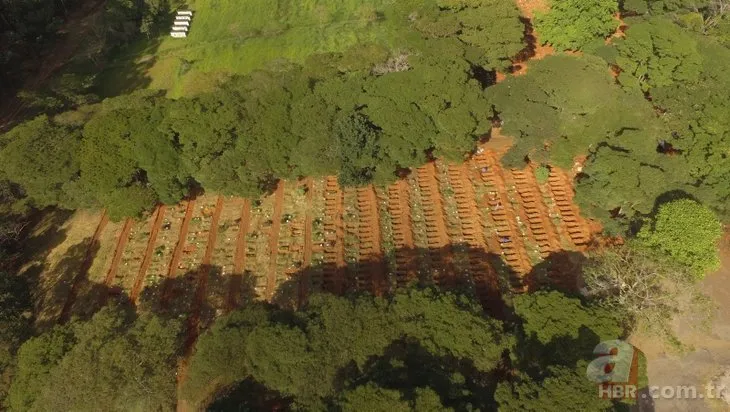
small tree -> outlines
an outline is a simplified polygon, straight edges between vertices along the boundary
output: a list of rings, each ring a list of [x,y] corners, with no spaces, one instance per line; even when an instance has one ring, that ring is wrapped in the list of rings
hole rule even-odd
[[[714,213],[708,207],[689,199],[679,199],[665,204],[660,207],[655,219],[637,234],[642,243],[659,252],[665,253],[673,260],[685,266],[696,276],[700,278],[710,271],[717,270],[721,264],[718,253],[718,242],[722,235],[723,231],[722,225]]]
[[[584,267],[584,280],[586,284],[586,294],[599,301],[602,306],[616,313],[623,314],[627,321],[636,325],[638,329],[664,337],[675,343],[676,341],[670,325],[674,315],[696,316],[699,320],[705,321],[710,318],[711,310],[710,301],[700,291],[691,274],[682,268],[662,262],[652,251],[635,244],[630,244],[592,256]]]
[[[579,50],[595,40],[602,39],[614,31],[618,24],[613,15],[618,12],[618,2],[614,0],[564,0],[552,2],[550,11],[542,14],[538,14],[535,21],[537,30],[545,41],[562,50]]]

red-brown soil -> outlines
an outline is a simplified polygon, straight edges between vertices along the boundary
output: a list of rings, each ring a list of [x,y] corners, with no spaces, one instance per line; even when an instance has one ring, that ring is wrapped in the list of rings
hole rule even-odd
[[[461,222],[461,235],[469,247],[468,256],[472,280],[477,298],[484,307],[493,309],[496,314],[501,301],[501,293],[498,281],[499,277],[491,263],[484,256],[496,250],[491,250],[484,233],[484,217],[478,208],[476,195],[470,177],[469,163],[458,165],[448,165],[448,171],[450,180],[453,188],[458,210],[458,214]]]
[[[186,245],[186,240],[195,207],[195,200],[188,200],[185,213],[176,245],[169,265],[161,299],[163,306],[167,306],[172,297],[171,294],[171,280],[175,278],[177,274],[184,249]]]
[[[270,265],[266,287],[266,297],[270,300],[273,296],[276,289],[276,263],[278,251],[279,233],[281,225],[284,195],[284,182],[280,181],[274,196],[274,211],[271,218],[272,222],[271,236],[269,237]]]
[[[242,203],[241,214],[239,222],[239,228],[236,243],[236,248],[234,260],[234,272],[230,280],[228,302],[228,311],[232,310],[238,306],[244,272],[246,263],[247,235],[250,224],[250,209],[251,207],[250,200],[244,199]]]
[[[306,206],[304,228],[304,238],[303,267],[307,268],[312,265],[313,247],[313,211],[314,185],[314,178],[306,178],[305,187],[307,192],[306,197]],[[310,284],[311,280],[308,273],[303,272],[298,280],[298,306],[300,307],[305,304],[307,297],[310,292]]]
[[[415,249],[411,222],[408,183],[404,180],[400,180],[388,188],[388,212],[392,216],[393,224],[393,234],[395,250],[395,261],[396,287],[404,287],[417,279],[416,265],[415,265],[413,253],[409,252]]]
[[[139,297],[148,284],[145,280],[152,245],[166,244],[154,239],[172,234],[175,250],[165,256],[167,271],[160,301],[164,309],[173,303],[189,314],[187,345],[189,349],[203,326],[201,308],[210,294],[211,265],[233,268],[221,274],[225,284],[219,315],[240,305],[244,291],[242,280],[260,279],[257,298],[272,300],[285,281],[294,280],[294,303],[304,305],[309,294],[320,290],[338,293],[354,290],[387,293],[414,282],[434,283],[446,288],[468,286],[484,307],[498,315],[502,306],[501,294],[507,287],[519,292],[529,289],[531,279],[525,278],[536,265],[550,261],[547,275],[573,264],[571,255],[563,251],[582,251],[589,247],[598,227],[582,217],[573,201],[572,173],[552,168],[548,182],[539,184],[531,167],[521,170],[505,170],[497,160],[508,145],[503,142],[491,141],[464,164],[429,163],[413,171],[411,177],[377,190],[371,186],[342,190],[334,176],[321,180],[308,179],[300,184],[307,191],[296,197],[293,192],[301,189],[294,183],[281,183],[273,195],[254,206],[250,200],[216,197],[214,207],[210,195],[165,209],[161,207],[149,222],[151,229],[146,239],[134,238],[135,245],[146,242],[142,267],[136,272],[132,298]],[[145,235],[144,227],[129,219],[119,230],[116,249],[108,269],[105,284],[112,285],[129,239],[136,233]],[[232,245],[219,246],[221,210],[226,210],[227,220],[236,221],[235,252]],[[283,211],[302,210],[296,224],[282,224]],[[183,274],[187,274],[183,288],[190,291],[172,290],[172,281]],[[159,225],[166,220],[180,228],[175,233],[161,230]],[[385,240],[390,241],[394,255],[386,264]],[[295,272],[281,271],[301,260],[301,267]],[[381,219],[388,219],[392,234],[384,232]],[[254,262],[262,250],[266,256],[259,267]],[[347,264],[346,257],[357,253],[358,261]],[[322,239],[315,237],[315,226],[324,234]],[[281,245],[292,248],[291,253],[281,253]],[[295,273],[303,276],[298,279],[290,277]],[[290,202],[300,202],[296,209]],[[258,215],[254,229],[253,215]],[[257,266],[264,272],[255,274]]]
[[[105,278],[105,285],[110,289],[114,283],[124,251],[129,240],[131,231],[134,223],[133,219],[129,218],[126,219],[119,236],[110,267]],[[105,304],[109,294],[105,292],[104,296],[100,296],[101,302],[101,307]]]
[[[524,212],[532,238],[536,241],[539,246],[540,254],[542,258],[546,258],[561,248],[559,237],[551,220],[546,206],[540,193],[533,168],[528,168],[524,170],[511,170],[512,180],[514,183],[522,201]]]
[[[384,271],[377,196],[372,186],[357,189],[357,199],[359,214],[359,220],[358,229],[360,262],[368,262],[358,264],[357,285],[357,290],[372,291],[380,296],[387,288]]]
[[[550,172],[549,181],[549,185],[550,191],[558,209],[560,219],[564,228],[575,246],[582,250],[589,244],[593,237],[589,223],[581,217],[577,206],[573,201],[574,194],[571,182],[565,172],[556,168],[552,168]]]
[[[334,293],[341,293],[343,290],[343,280],[342,275],[345,267],[344,248],[343,205],[344,194],[339,185],[336,177],[328,177],[326,181],[325,192],[325,216],[324,225],[325,229],[324,268],[322,284],[322,289]]]
[[[130,300],[134,303],[136,303],[141,292],[145,276],[151,263],[152,255],[154,252],[155,244],[164,219],[167,208],[165,205],[160,205],[157,209],[149,237],[143,260],[138,274],[135,280],[133,288],[130,294]]]
[[[518,275],[513,281],[513,286],[519,289],[522,281],[521,276],[526,274],[530,271],[532,266],[528,257],[523,238],[518,222],[518,213],[508,195],[508,191],[504,181],[503,172],[498,162],[490,152],[486,151],[473,157],[473,161],[479,172],[479,179],[492,189],[485,194],[486,202],[490,210],[490,216],[495,225],[497,240],[501,249],[501,253],[507,263]]]
[[[455,275],[451,260],[451,255],[448,250],[450,246],[449,238],[446,227],[441,195],[439,191],[439,183],[436,178],[435,163],[429,163],[416,170],[418,185],[424,199],[423,207],[426,224],[427,238],[429,248],[430,262],[433,272],[433,282],[437,285],[445,287],[453,287],[456,283]],[[431,253],[437,251],[440,253]]]
[[[204,257],[198,275],[198,279],[195,296],[192,306],[192,312],[188,320],[188,327],[185,345],[185,352],[190,353],[200,331],[200,322],[201,310],[206,297],[206,290],[211,269],[212,258],[218,235],[219,223],[223,207],[223,196],[217,198],[215,209],[212,216],[212,220],[208,235]]]

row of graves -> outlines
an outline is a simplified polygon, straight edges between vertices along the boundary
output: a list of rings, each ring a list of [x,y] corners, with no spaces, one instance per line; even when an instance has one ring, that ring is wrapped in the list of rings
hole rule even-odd
[[[178,10],[172,28],[170,35],[174,38],[186,38],[189,30],[193,15],[192,11],[184,10]]]

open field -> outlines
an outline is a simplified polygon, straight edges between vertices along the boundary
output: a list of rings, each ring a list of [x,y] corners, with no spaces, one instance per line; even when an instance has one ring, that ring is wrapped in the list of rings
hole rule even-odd
[[[375,43],[388,48],[403,47],[406,43],[401,30],[386,17],[384,10],[393,4],[392,0],[373,0],[365,3],[355,0],[325,0],[298,2],[295,6],[293,0],[257,0],[237,1],[191,0],[186,7],[195,12],[188,37],[184,39],[174,39],[164,34],[158,39],[141,41],[122,51],[105,73],[107,81],[122,87],[129,82],[139,86],[139,81],[131,82],[131,77],[143,76],[149,89],[166,89],[173,98],[213,89],[218,81],[235,74],[245,74],[282,59],[299,63],[315,53],[340,52],[359,44]],[[112,96],[116,91],[112,87],[104,93]]]
[[[472,291],[486,307],[496,303],[504,290],[522,291],[545,280],[551,273],[550,261],[555,254],[586,249],[595,233],[573,203],[570,174],[554,168],[547,182],[539,184],[532,169],[506,170],[499,165],[497,152],[485,147],[464,164],[428,163],[389,187],[340,188],[335,177],[281,182],[272,195],[253,201],[207,194],[176,206],[161,206],[144,220],[112,223],[100,215],[77,217],[82,224],[68,229],[68,239],[52,254],[60,254],[69,242],[77,242],[84,257],[91,238],[98,237],[90,261],[71,267],[61,294],[46,293],[38,303],[62,301],[69,315],[84,315],[112,296],[125,296],[145,310],[157,305],[177,313],[190,315],[190,327],[197,331],[210,320],[250,299],[263,299],[294,306],[302,304],[310,292],[370,291],[379,295],[416,281]],[[62,317],[59,311],[48,317]]]

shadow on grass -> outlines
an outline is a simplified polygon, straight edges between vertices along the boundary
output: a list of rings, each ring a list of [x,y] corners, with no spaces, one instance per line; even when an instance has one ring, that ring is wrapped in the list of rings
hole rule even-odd
[[[150,39],[141,38],[134,43],[117,51],[109,58],[109,62],[98,75],[97,84],[94,90],[96,94],[103,99],[129,93],[135,90],[147,88],[152,82],[147,72],[157,63],[157,53],[162,40],[161,37]],[[165,34],[160,32],[160,37]]]

